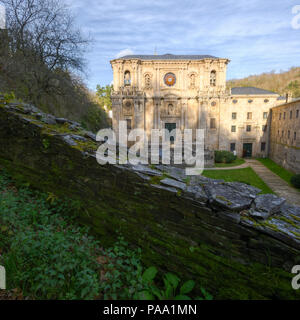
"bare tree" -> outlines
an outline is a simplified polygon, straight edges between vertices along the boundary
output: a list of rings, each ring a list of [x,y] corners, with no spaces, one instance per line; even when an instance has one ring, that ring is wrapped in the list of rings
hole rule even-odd
[[[41,94],[45,92],[57,91],[59,81],[61,80],[61,75],[68,71],[83,71],[84,67],[83,53],[89,41],[84,38],[79,30],[74,27],[74,20],[68,8],[57,0],[1,0],[6,7],[7,15],[7,31],[9,51],[6,55],[1,57],[0,62],[3,71],[9,83],[9,77],[18,78],[24,87],[27,95],[32,100],[38,100]]]

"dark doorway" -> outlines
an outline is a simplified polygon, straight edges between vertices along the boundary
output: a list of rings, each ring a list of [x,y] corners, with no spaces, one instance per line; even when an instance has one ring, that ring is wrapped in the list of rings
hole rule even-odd
[[[243,146],[243,157],[252,157],[252,143],[244,143]]]
[[[165,123],[165,129],[167,129],[171,134],[172,130],[176,129],[176,123]],[[170,140],[173,144],[174,141],[174,138],[176,137],[172,136],[171,135]]]

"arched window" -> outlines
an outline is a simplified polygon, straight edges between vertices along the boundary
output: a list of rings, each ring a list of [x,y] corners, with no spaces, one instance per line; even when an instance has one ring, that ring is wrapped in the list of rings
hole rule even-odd
[[[212,70],[210,74],[210,85],[212,86],[216,86],[216,71],[214,70]]]
[[[131,85],[131,78],[130,73],[129,71],[125,71],[124,76],[124,85],[127,86]]]

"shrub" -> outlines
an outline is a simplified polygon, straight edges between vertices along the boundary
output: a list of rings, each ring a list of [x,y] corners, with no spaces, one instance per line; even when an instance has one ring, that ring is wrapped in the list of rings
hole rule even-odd
[[[228,151],[224,151],[216,150],[215,153],[215,162],[218,163],[232,163],[237,158],[233,153]]]
[[[297,174],[291,177],[291,181],[290,181],[293,186],[297,188],[300,188],[300,174]]]

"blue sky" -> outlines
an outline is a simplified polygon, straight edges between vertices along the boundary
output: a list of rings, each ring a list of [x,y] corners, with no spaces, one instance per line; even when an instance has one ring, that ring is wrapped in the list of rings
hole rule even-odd
[[[95,89],[97,83],[103,85],[111,83],[112,79],[112,73],[109,61],[123,53],[144,54],[153,54],[156,47],[158,54],[172,53],[177,54],[209,54],[230,59],[227,77],[228,79],[245,77],[251,74],[258,74],[264,72],[286,70],[293,66],[300,66],[300,29],[293,29],[291,22],[295,16],[292,12],[292,8],[296,5],[300,5],[300,0],[209,0],[122,0],[64,0],[69,4],[75,14],[77,23],[86,34],[90,34],[94,42],[89,48],[86,56],[87,62],[87,77],[86,82],[91,89]]]

